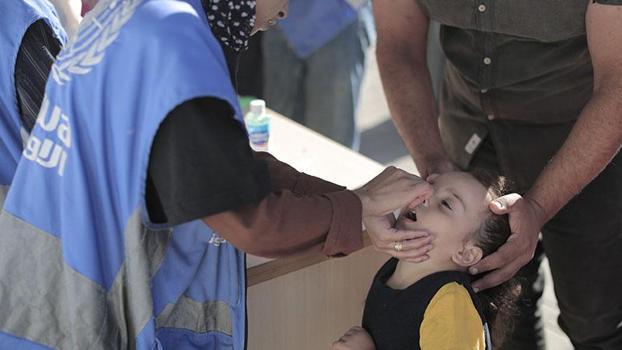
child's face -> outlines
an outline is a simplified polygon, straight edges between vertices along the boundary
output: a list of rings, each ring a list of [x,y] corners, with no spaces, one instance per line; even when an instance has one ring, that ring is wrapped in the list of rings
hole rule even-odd
[[[451,260],[453,255],[464,249],[465,245],[470,243],[473,233],[478,229],[488,213],[488,206],[491,199],[486,188],[482,185],[470,174],[463,172],[452,172],[443,174],[430,181],[434,189],[434,195],[425,203],[420,205],[413,211],[403,210],[396,225],[399,229],[416,230],[425,230],[435,235],[434,249],[428,253],[431,261],[443,263]]]

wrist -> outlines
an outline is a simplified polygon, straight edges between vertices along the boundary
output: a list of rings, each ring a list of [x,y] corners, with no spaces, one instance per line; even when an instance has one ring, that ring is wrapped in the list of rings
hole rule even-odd
[[[544,206],[540,202],[540,201],[528,193],[523,197],[529,204],[533,213],[536,218],[539,228],[543,227],[546,222],[552,217],[548,213]]]
[[[352,191],[358,198],[361,204],[361,213],[363,219],[367,216],[367,209],[369,206],[370,198],[367,192],[364,188],[360,188]]]

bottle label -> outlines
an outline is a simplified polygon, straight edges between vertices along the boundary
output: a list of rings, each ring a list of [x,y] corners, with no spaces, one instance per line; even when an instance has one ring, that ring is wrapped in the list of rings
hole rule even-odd
[[[247,127],[249,138],[251,143],[255,145],[264,145],[268,143],[269,139],[269,124],[265,123],[266,124],[248,124]]]

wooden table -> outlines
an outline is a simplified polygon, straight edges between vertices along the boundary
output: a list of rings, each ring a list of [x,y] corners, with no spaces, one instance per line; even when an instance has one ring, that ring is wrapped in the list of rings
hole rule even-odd
[[[331,343],[351,326],[360,324],[366,294],[375,272],[389,258],[367,247],[345,258],[329,259],[322,256],[308,255],[272,260],[249,256],[247,260],[248,292],[248,350],[309,350],[328,349]],[[383,166],[273,112],[269,151],[277,157],[299,170],[354,189],[367,182],[383,170]]]

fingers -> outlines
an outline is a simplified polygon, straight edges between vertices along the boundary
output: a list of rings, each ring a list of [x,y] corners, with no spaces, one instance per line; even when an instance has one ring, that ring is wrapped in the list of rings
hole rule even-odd
[[[402,251],[405,252],[411,250],[413,250],[423,248],[429,245],[431,245],[435,238],[434,236],[430,235],[426,236],[424,236],[420,238],[411,239],[402,241]]]
[[[376,176],[365,185],[362,187],[367,187],[372,188],[377,185],[377,184],[382,182],[387,178],[393,176],[398,169],[397,168],[393,166],[388,166],[390,167],[385,168],[381,173]]]
[[[406,242],[420,238],[426,238],[430,236],[429,232],[423,231],[412,231],[398,230],[392,229],[390,233],[379,236],[379,239],[376,246],[381,249],[387,249],[394,250],[395,242],[402,242],[403,245],[402,250],[406,250],[415,248],[419,247],[412,247],[409,242],[407,246]]]
[[[414,262],[421,262],[426,260],[430,257],[426,254],[434,248],[434,244],[427,244],[421,247],[412,249],[408,251],[402,251],[396,252],[398,251],[392,250],[388,251],[389,254],[398,259],[402,260],[406,260]]]
[[[394,168],[392,169],[388,168],[382,173],[369,183],[354,191],[359,197],[363,205],[363,212],[364,216],[384,215],[392,212],[397,209],[407,206],[414,201],[420,202],[430,196],[433,191],[432,186],[413,174]]]
[[[433,243],[435,236],[429,235],[418,238],[400,241],[392,241],[389,245],[379,248],[376,245],[376,250],[380,251],[399,259],[402,259],[413,262],[421,262],[426,260],[430,257],[427,255],[434,247]],[[399,252],[395,248],[396,242],[402,242],[402,248]]]
[[[423,196],[421,196],[417,197],[414,201],[409,204],[407,208],[408,210],[412,210],[416,209],[416,208],[427,200],[431,198],[432,194],[432,192],[430,192],[430,193]]]
[[[477,274],[486,272],[497,269],[512,262],[521,252],[515,252],[514,245],[512,241],[508,240],[509,241],[499,248],[498,251],[488,256],[475,265],[468,269],[471,274]]]
[[[433,194],[433,186],[426,182],[424,182],[416,185],[413,191],[413,195],[416,195],[416,197],[413,201],[409,203],[408,208],[412,210],[414,209],[426,200],[430,198]]]
[[[419,181],[423,181],[421,178],[415,175],[401,169],[397,168],[393,166],[389,166],[373,180],[379,180],[376,182],[381,182],[389,178],[396,179],[407,179]]]
[[[515,273],[531,259],[532,255],[526,254],[527,248],[521,248],[517,234],[513,234],[503,246],[496,252],[487,257],[469,269],[470,274],[478,274],[488,272],[485,276],[473,284],[474,289],[481,290],[496,286],[508,280],[513,277]]]
[[[473,283],[472,287],[476,292],[497,286],[507,281],[513,277],[523,265],[519,263],[513,263],[503,268],[496,270],[485,275],[480,279]]]
[[[381,173],[372,180],[374,182],[380,182],[387,178],[391,177],[392,176],[396,176],[396,174],[399,174],[400,169],[397,168],[393,166],[388,166],[390,167],[385,168]]]
[[[496,214],[499,215],[507,214],[511,209],[514,204],[520,199],[522,198],[520,194],[512,193],[507,195],[500,197],[492,201],[489,206],[491,211]]]
[[[425,182],[421,177],[401,169],[397,168],[393,166],[388,166],[382,173],[376,177],[373,181],[380,180],[379,182],[388,178],[391,178],[395,180],[401,179],[405,179],[410,181],[419,182]]]

